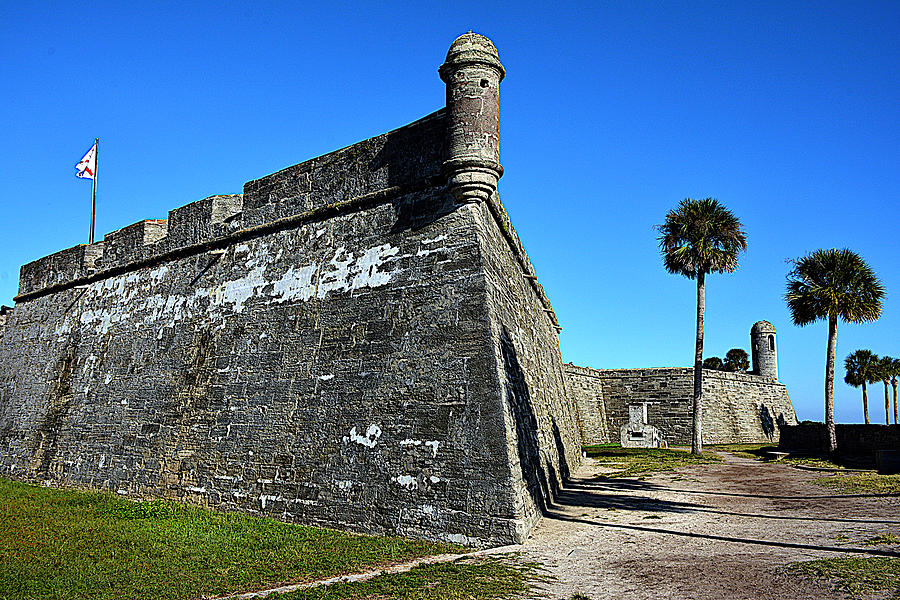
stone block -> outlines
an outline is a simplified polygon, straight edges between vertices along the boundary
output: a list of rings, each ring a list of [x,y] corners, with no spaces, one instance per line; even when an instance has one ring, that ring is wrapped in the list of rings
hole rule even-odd
[[[143,220],[118,230],[109,233],[104,236],[104,252],[99,264],[103,270],[118,267],[124,267],[160,252],[157,244],[167,235],[167,220]]]
[[[167,238],[167,245],[170,250],[204,242],[220,237],[240,228],[242,224],[240,217],[242,209],[243,198],[241,194],[212,196],[169,211]]]
[[[97,263],[104,253],[104,242],[98,242],[91,245],[79,245],[42,258],[22,266],[20,271],[19,294],[25,294],[46,288],[55,285],[66,283],[93,273],[96,269]]]

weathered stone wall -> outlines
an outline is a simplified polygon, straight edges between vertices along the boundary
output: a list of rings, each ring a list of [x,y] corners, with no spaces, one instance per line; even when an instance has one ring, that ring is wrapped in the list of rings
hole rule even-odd
[[[555,316],[498,198],[462,205],[449,193],[441,167],[446,145],[446,115],[442,110],[403,128],[245,184],[243,195],[214,196],[171,211],[168,220],[142,221],[106,236],[103,242],[69,249],[23,266],[16,306],[0,333],[0,474],[57,485],[85,485],[110,489],[131,497],[157,495],[194,499],[221,508],[255,512],[283,519],[377,533],[386,532],[479,545],[523,541],[580,455],[580,433],[566,395]]]
[[[597,405],[600,398],[606,415],[606,426],[585,431],[585,438],[595,443],[618,441],[619,428],[628,421],[628,405],[648,401],[648,423],[659,428],[663,438],[669,445],[685,445],[691,442],[692,416],[693,372],[692,368],[664,368],[597,370],[567,364],[566,369],[575,403],[584,425],[597,420]],[[703,392],[704,396],[703,440],[706,444],[778,441],[779,424],[795,424],[796,416],[785,387],[775,380],[749,374],[704,370]]]
[[[497,196],[488,202],[466,205],[473,207],[479,230],[488,233],[481,238],[481,252],[483,260],[493,348],[496,356],[496,376],[505,411],[503,417],[511,433],[508,437],[508,463],[512,471],[517,510],[523,514],[527,531],[538,521],[542,510],[553,503],[563,482],[581,461],[581,438],[576,416],[568,395],[558,340],[558,324],[544,292]]]
[[[444,185],[441,166],[447,143],[447,126],[446,111],[442,109],[407,126],[299,164],[245,184],[243,198],[244,226],[258,225],[373,194],[385,194],[396,188],[421,187],[434,184]],[[415,217],[413,215],[398,215],[399,219]]]
[[[619,431],[610,431],[604,398],[604,380],[596,375],[597,371],[589,368],[581,367],[569,363],[565,365],[569,394],[576,411],[579,422],[584,444],[600,444],[618,441]]]
[[[838,453],[845,455],[865,458],[870,462],[874,463],[877,450],[900,450],[900,425],[854,424],[836,424],[835,429]],[[779,448],[786,451],[806,451],[826,454],[828,450],[828,439],[827,430],[824,423],[804,422],[782,428]]]

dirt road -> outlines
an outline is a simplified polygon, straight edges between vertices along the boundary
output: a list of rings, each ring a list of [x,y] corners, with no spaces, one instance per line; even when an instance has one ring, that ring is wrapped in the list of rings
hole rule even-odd
[[[525,559],[541,561],[557,581],[543,585],[553,599],[568,599],[577,592],[593,600],[620,599],[636,600],[669,598],[679,600],[720,599],[777,600],[845,598],[827,582],[805,580],[789,575],[784,568],[791,563],[824,557],[859,556],[858,551],[900,556],[900,546],[863,547],[860,543],[886,532],[900,533],[900,499],[844,494],[813,484],[810,480],[827,474],[799,470],[786,465],[763,463],[724,454],[724,463],[699,465],[642,480],[605,480],[594,477],[599,468],[586,464],[524,546]]]

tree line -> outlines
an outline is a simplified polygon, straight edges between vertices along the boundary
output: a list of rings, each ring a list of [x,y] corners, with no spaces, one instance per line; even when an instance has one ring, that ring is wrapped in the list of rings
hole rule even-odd
[[[739,348],[733,348],[728,351],[723,359],[716,356],[712,356],[705,359],[702,364],[702,368],[729,372],[747,373],[750,368],[750,361],[747,352]]]
[[[862,323],[878,319],[881,315],[884,287],[872,269],[857,253],[846,249],[819,249],[790,262],[793,267],[787,275],[787,287],[784,297],[795,325],[804,326],[822,320],[828,321],[828,330],[825,375],[825,419],[830,453],[836,451],[833,393],[838,322]],[[682,275],[696,281],[697,300],[694,369],[692,454],[702,455],[702,384],[705,299],[705,277],[711,273],[733,273],[738,265],[738,255],[747,249],[747,236],[739,219],[715,198],[697,199],[686,198],[667,214],[664,223],[656,226],[659,233],[658,241],[665,268],[669,273]]]
[[[866,349],[859,349],[845,358],[845,383],[855,387],[862,387],[862,398],[865,423],[869,424],[867,385],[882,382],[884,386],[885,410],[885,423],[890,425],[890,414],[889,383],[893,389],[893,406],[894,424],[898,424],[898,403],[897,396],[898,378],[900,378],[900,359],[896,359],[889,356],[879,357],[870,350]]]

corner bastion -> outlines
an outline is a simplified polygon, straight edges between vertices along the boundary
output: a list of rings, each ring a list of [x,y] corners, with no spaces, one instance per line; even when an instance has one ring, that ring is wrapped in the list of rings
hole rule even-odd
[[[243,194],[212,196],[171,211],[166,220],[146,220],[107,235],[101,242],[73,247],[23,266],[15,309],[3,311],[0,341],[0,475],[47,484],[102,487],[129,497],[162,496],[193,499],[214,507],[363,532],[390,533],[482,546],[523,541],[581,456],[577,416],[567,397],[556,316],[499,199],[499,85],[505,74],[496,50],[488,39],[470,32],[454,42],[439,72],[447,87],[447,106],[411,124],[245,184]]]

